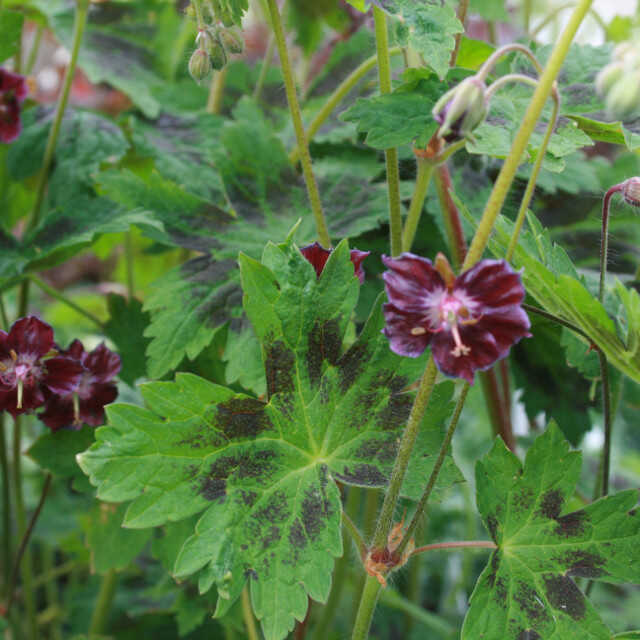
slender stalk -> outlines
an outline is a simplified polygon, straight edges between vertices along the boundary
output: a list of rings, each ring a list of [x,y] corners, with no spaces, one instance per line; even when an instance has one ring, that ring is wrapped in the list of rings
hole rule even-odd
[[[544,310],[538,307],[526,303],[522,303],[522,308],[526,311],[537,314],[544,318],[568,328],[569,329],[585,338],[593,348],[599,348],[594,342],[589,335],[584,332],[581,328],[574,324]]]
[[[519,235],[522,228],[527,211],[532,198],[539,174],[550,139],[557,122],[559,113],[560,101],[559,93],[553,90],[552,95],[554,99],[553,110],[551,118],[548,123],[544,138],[533,166],[531,175],[524,193],[517,216],[514,227],[505,258],[509,263],[512,259],[517,244]]]
[[[5,426],[5,412],[0,413],[0,467],[2,487],[2,542],[3,594],[8,594],[10,586],[11,566],[11,543],[12,539],[11,530],[11,508],[9,474],[9,467]]]
[[[499,435],[510,450],[515,452],[516,444],[510,424],[507,420],[505,408],[502,396],[499,387],[495,367],[487,371],[478,372],[481,383],[486,404],[493,430],[495,435]]]
[[[622,191],[624,183],[620,183],[611,187],[606,193],[603,199],[602,216],[601,241],[600,260],[600,275],[598,299],[602,302],[604,297],[605,283],[607,269],[608,255],[608,230],[610,211],[610,201],[612,196],[616,193]]]
[[[411,539],[422,517],[425,508],[430,498],[436,483],[438,476],[443,465],[462,411],[470,386],[468,383],[464,383],[461,390],[443,442],[423,493],[417,505],[411,521],[404,534],[401,542],[395,551],[401,555],[404,550]]]
[[[431,357],[423,374],[406,427],[401,440],[390,480],[379,517],[373,541],[373,548],[381,548],[386,545],[387,539],[393,524],[393,516],[397,500],[408,465],[418,431],[436,381],[437,371],[433,357]]]
[[[500,58],[508,53],[515,52],[519,52],[527,56],[540,75],[544,72],[539,62],[527,46],[515,43],[512,43],[499,48],[490,55],[477,72],[476,77],[484,81]]]
[[[228,65],[221,70],[214,73],[211,81],[210,90],[207,103],[206,112],[212,114],[219,114],[222,108],[224,93],[228,71]]]
[[[13,484],[15,513],[18,535],[24,536],[26,529],[26,517],[23,496],[21,457],[22,429],[21,416],[17,416],[14,420],[13,445]],[[21,573],[22,589],[28,628],[28,637],[32,640],[37,640],[38,636],[37,623],[37,613],[33,585],[32,557],[28,550],[25,546],[22,554]],[[10,599],[15,590],[10,586]],[[11,607],[9,601],[7,608]]]
[[[496,549],[497,545],[491,541],[461,541],[459,542],[446,542],[427,545],[414,549],[411,556],[433,550],[451,550],[475,548],[486,549]]]
[[[432,161],[425,158],[418,157],[416,160],[417,166],[417,173],[414,191],[405,223],[402,239],[402,251],[410,251],[413,243],[422,212],[428,189],[435,166]]]
[[[36,61],[44,31],[44,26],[39,24],[36,30],[32,46],[25,67],[24,71],[25,75],[29,75],[32,71]]]
[[[507,84],[514,82],[519,82],[533,86],[537,86],[537,82],[535,79],[523,74],[508,74],[501,77],[492,83],[487,90],[485,94],[485,98],[488,102],[494,94]]]
[[[253,612],[251,605],[248,585],[245,585],[242,592],[242,609],[245,626],[249,640],[259,640],[259,636]]]
[[[117,585],[118,576],[115,569],[109,569],[103,576],[100,588],[91,620],[88,633],[89,637],[102,634],[107,627],[107,623]]]
[[[602,391],[603,416],[604,426],[604,442],[602,454],[602,465],[601,496],[608,496],[610,469],[611,447],[612,423],[611,400],[608,365],[605,354],[599,349],[597,349],[601,373]]]
[[[204,20],[202,10],[202,0],[193,0],[192,4],[195,10],[196,18],[198,29],[204,28]]]
[[[455,35],[455,44],[450,59],[449,65],[451,69],[456,66],[457,59],[459,52],[461,40],[464,33],[469,5],[469,0],[461,0],[457,12],[457,17],[463,27],[463,31]]]
[[[52,287],[34,274],[31,274],[27,277],[43,291],[50,296],[58,300],[74,310],[78,313],[86,318],[100,328],[103,328],[103,324],[97,316],[79,306],[56,289]]]
[[[531,18],[533,0],[524,0],[523,5],[523,13],[524,29],[525,35],[529,33]]]
[[[9,597],[7,605],[7,611],[9,611],[15,598],[15,592],[18,575],[23,557],[29,541],[37,521],[45,502],[50,486],[52,479],[52,474],[47,473],[38,504],[32,516],[28,526],[24,532],[16,554],[9,592]]]
[[[48,608],[60,610],[60,605],[57,585],[54,580],[49,580],[45,582],[46,601]],[[54,548],[46,545],[42,550],[42,564],[43,570],[50,575],[55,569],[54,564]],[[50,623],[50,632],[51,640],[62,640],[62,633],[60,616],[54,616]]]
[[[50,170],[63,118],[68,101],[77,63],[81,43],[87,17],[89,0],[77,0],[75,16],[72,48],[70,61],[65,74],[62,90],[59,96],[54,119],[48,138],[41,169],[36,189],[36,197],[27,228],[28,232],[36,227],[40,220],[41,210]]]
[[[570,1],[556,7],[534,28],[530,34],[530,37],[533,41],[539,33],[560,13],[566,9],[576,6],[576,1]],[[601,28],[606,38],[608,34],[608,28],[606,22],[598,12],[594,8],[590,8],[589,12],[597,23]]]
[[[353,629],[352,636],[352,640],[365,640],[368,636],[373,616],[379,595],[382,587],[376,579],[366,574],[364,586]]]
[[[345,511],[342,512],[342,519],[343,527],[350,535],[357,548],[359,556],[362,560],[366,551],[366,544],[362,535],[353,521]]]
[[[45,570],[45,572],[33,579],[33,584],[34,588],[45,585],[49,582],[53,582],[59,578],[69,573],[74,569],[78,567],[78,563],[75,561],[69,561],[54,568]]]
[[[307,130],[307,140],[311,141],[315,135],[337,106],[363,77],[378,64],[378,59],[377,54],[369,58],[362,63],[335,89],[321,109],[312,121]],[[289,157],[290,161],[294,164],[299,160],[299,153],[298,146],[291,151]],[[389,57],[402,54],[402,47],[395,47],[388,50]]]
[[[451,624],[439,616],[417,605],[405,598],[395,590],[391,589],[382,590],[380,597],[380,602],[385,606],[393,608],[403,612],[428,629],[438,634],[438,637],[448,638],[452,638],[455,631]],[[421,635],[426,640],[430,640],[432,635]]]
[[[388,190],[390,238],[391,254],[395,256],[399,255],[403,249],[401,207],[399,189],[399,170],[397,148],[385,149],[386,170]],[[380,92],[383,95],[390,93],[392,88],[386,14],[375,5],[373,9]]]
[[[8,330],[9,326],[9,321],[4,302],[4,298],[0,294],[0,320],[2,323],[4,330]]]
[[[278,8],[275,0],[267,0],[275,38],[279,53],[289,107],[300,153],[301,162],[308,195],[315,221],[319,242],[327,248],[331,247],[331,242],[323,210],[317,185],[313,171],[311,159],[295,87],[293,73],[288,54],[284,31]]]
[[[268,72],[274,57],[276,44],[274,35],[272,33],[269,38],[265,55],[258,79],[254,91],[253,96],[254,100],[258,101],[264,86]],[[308,135],[308,139],[310,139],[311,135]]]
[[[435,176],[435,184],[443,217],[454,268],[458,272],[466,254],[467,248],[459,212],[451,196],[452,184],[450,174],[447,165],[443,164],[438,166]]]
[[[364,537],[368,540],[373,535],[376,522],[376,515],[378,511],[379,503],[379,491],[376,489],[367,488],[369,489],[364,489],[365,497],[363,525]]]
[[[128,296],[131,301],[135,294],[135,289],[134,266],[135,262],[134,247],[132,231],[130,229],[125,235],[125,256],[127,280],[127,288]]]
[[[548,97],[553,89],[556,77],[560,70],[576,32],[591,5],[592,0],[580,0],[565,29],[556,43],[546,66],[539,78],[538,83],[513,143],[512,148],[502,167],[485,208],[483,215],[462,268],[467,269],[477,262],[481,257],[496,219],[501,209],[514,178],[523,153]]]

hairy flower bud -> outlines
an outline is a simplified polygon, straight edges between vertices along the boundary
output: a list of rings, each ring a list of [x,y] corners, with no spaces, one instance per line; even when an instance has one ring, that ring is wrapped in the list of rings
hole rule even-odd
[[[208,51],[213,69],[218,71],[224,68],[227,63],[227,54],[219,36],[218,32],[213,29],[209,31],[211,38],[208,44]]]
[[[601,96],[606,96],[613,86],[622,79],[626,67],[622,61],[617,61],[603,67],[596,77],[595,84],[597,93]]]
[[[227,53],[232,54],[242,54],[244,47],[244,41],[240,33],[236,29],[230,28],[232,29],[220,29],[219,36],[221,41]]]
[[[626,203],[635,207],[640,207],[640,177],[632,177],[625,181],[622,188],[622,195]]]
[[[212,63],[207,52],[203,49],[199,48],[193,52],[188,66],[189,72],[193,79],[197,82],[204,80],[209,74],[212,68]]]
[[[605,100],[606,109],[611,118],[618,120],[630,120],[640,115],[640,67],[631,73],[626,73],[608,90]]]
[[[437,136],[449,142],[462,139],[472,132],[484,119],[487,114],[487,106],[485,96],[486,87],[483,82],[474,76],[467,78],[440,98],[434,107],[432,112],[434,119],[441,125]]]

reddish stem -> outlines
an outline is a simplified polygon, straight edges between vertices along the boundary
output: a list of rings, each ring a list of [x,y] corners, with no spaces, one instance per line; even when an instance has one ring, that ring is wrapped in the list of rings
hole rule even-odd
[[[602,303],[604,295],[605,278],[607,269],[608,243],[608,225],[610,209],[610,198],[616,193],[622,191],[627,181],[613,186],[606,192],[603,200],[602,217],[601,243],[600,258],[600,270],[599,299]]]
[[[451,196],[452,184],[450,173],[446,164],[442,164],[437,167],[435,178],[435,182],[443,212],[445,224],[451,248],[454,265],[458,271],[467,252],[467,246],[461,222],[460,214]]]

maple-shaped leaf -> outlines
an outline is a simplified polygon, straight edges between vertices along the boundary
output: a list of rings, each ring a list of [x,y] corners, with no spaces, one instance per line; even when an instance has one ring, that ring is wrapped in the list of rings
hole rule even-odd
[[[640,511],[636,510],[638,491],[628,490],[596,501],[577,511],[569,512],[564,503],[573,495],[580,472],[581,452],[569,451],[569,445],[556,425],[552,422],[546,432],[539,437],[528,451],[524,465],[497,439],[491,451],[476,464],[477,504],[484,522],[498,547],[477,582],[462,631],[462,640],[609,640],[611,635],[596,611],[572,579],[578,577],[615,582],[640,582]]]
[[[243,395],[190,374],[177,374],[175,382],[156,382],[141,386],[148,409],[122,404],[108,407],[109,426],[96,430],[96,444],[79,456],[79,464],[97,488],[101,500],[119,502],[131,500],[123,525],[137,528],[157,526],[203,512],[178,554],[173,573],[180,578],[200,571],[199,584],[202,593],[215,583],[218,589],[217,615],[224,615],[250,580],[252,604],[268,640],[281,640],[307,612],[308,596],[323,603],[329,594],[334,557],[342,554],[340,493],[336,481],[368,487],[384,487],[388,481],[401,435],[413,401],[413,392],[405,390],[422,372],[426,360],[402,358],[392,353],[382,332],[381,298],[357,340],[348,349],[342,344],[361,288],[345,241],[334,249],[319,278],[290,238],[285,244],[266,246],[262,263],[241,254],[240,261],[245,310],[261,344],[267,391],[266,401]],[[415,448],[403,494],[417,500],[425,484],[442,441],[442,428],[452,410],[453,383],[448,381],[436,386]],[[440,490],[462,479],[450,456],[438,478]]]

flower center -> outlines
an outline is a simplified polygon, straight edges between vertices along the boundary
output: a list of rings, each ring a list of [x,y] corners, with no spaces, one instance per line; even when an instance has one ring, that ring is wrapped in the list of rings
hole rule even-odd
[[[460,334],[459,325],[474,324],[479,318],[472,318],[472,311],[475,306],[474,301],[462,292],[444,292],[439,308],[439,315],[440,329],[450,331],[454,341],[454,347],[450,353],[455,357],[465,356],[470,353],[471,348],[463,343]]]

